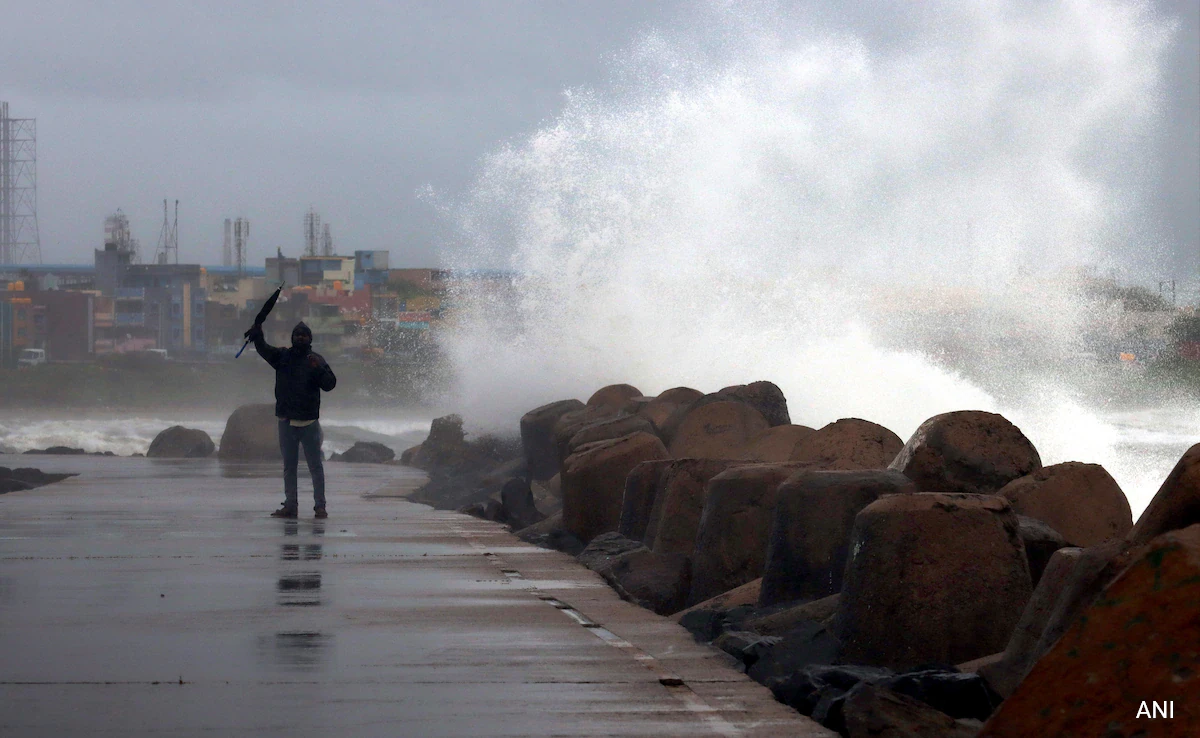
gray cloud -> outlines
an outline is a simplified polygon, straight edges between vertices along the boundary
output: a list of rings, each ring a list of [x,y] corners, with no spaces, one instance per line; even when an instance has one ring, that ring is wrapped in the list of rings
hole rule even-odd
[[[181,259],[217,262],[224,217],[246,215],[255,223],[250,246],[256,261],[277,248],[299,251],[302,213],[313,204],[330,223],[342,249],[389,248],[399,264],[426,264],[436,260],[436,244],[448,234],[434,211],[415,194],[424,184],[454,195],[469,184],[481,156],[555,116],[567,87],[606,87],[622,51],[649,28],[685,25],[696,12],[690,3],[586,0],[567,2],[148,3],[127,1],[104,3],[40,2],[9,11],[0,31],[0,99],[10,101],[13,115],[39,118],[39,219],[45,262],[85,262],[100,241],[102,218],[117,206],[129,214],[146,253],[154,248],[163,197],[181,200]],[[1167,72],[1168,108],[1162,140],[1161,214],[1176,245],[1176,269],[1194,269],[1200,246],[1200,12],[1194,0],[1159,0],[1161,12],[1179,17],[1179,32]],[[900,3],[814,5],[813,21],[887,45],[912,33]]]

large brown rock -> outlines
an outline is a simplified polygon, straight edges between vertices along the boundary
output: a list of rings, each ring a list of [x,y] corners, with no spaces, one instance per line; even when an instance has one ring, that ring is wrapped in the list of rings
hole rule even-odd
[[[567,449],[568,455],[574,453],[581,447],[590,443],[618,438],[638,432],[645,432],[657,436],[657,431],[651,422],[642,417],[634,416],[620,416],[598,421],[585,426],[575,433],[568,442]]]
[[[1041,577],[1053,554],[1058,550],[1070,547],[1068,543],[1058,532],[1042,521],[1018,514],[1019,532],[1025,551],[1030,570],[1032,584],[1036,588]]]
[[[885,496],[867,506],[857,516],[851,539],[851,550],[836,623],[845,661],[903,670],[930,663],[956,664],[1003,650],[1031,593],[1030,575],[1018,533],[1017,520],[1006,500],[995,496],[918,493]]]
[[[576,399],[569,399],[546,404],[525,413],[520,420],[520,434],[528,471],[534,480],[544,480],[552,477],[559,472],[559,457],[553,434],[554,426],[560,417],[568,412],[584,409],[585,404]]]
[[[1117,483],[1101,465],[1076,462],[1068,462],[1041,468],[1004,486],[998,493],[1009,500],[1016,513],[1043,521],[1060,534],[1070,545],[1087,547],[1111,538],[1124,538],[1133,526],[1131,510],[1127,499]]]
[[[659,481],[658,491],[648,519],[643,540],[649,548],[661,553],[680,553],[690,555],[693,548],[703,509],[706,494],[705,489],[710,479],[728,469],[733,461],[715,459],[678,459],[665,469]]]
[[[1000,658],[994,662],[980,667],[978,671],[1001,696],[1009,696],[1039,656],[1037,647],[1046,625],[1083,550],[1075,547],[1057,550],[1051,557]]]
[[[636,433],[625,437],[589,445],[566,459],[562,475],[563,523],[565,530],[586,544],[597,534],[616,530],[619,524],[626,478],[633,468],[642,462],[666,457],[666,450],[656,436],[646,433]]]
[[[239,407],[230,415],[222,435],[218,452],[218,457],[223,460],[252,461],[278,461],[282,459],[278,437],[278,419],[274,416],[274,404],[251,404]]]
[[[166,429],[158,434],[153,440],[146,454],[147,458],[208,458],[217,449],[210,436],[203,430],[186,428],[178,425]]]
[[[553,440],[559,462],[559,468],[561,473],[562,464],[569,455],[569,447],[570,441],[580,430],[594,423],[613,418],[616,414],[604,408],[585,407],[581,409],[565,412],[555,421],[552,431]]]
[[[836,471],[798,472],[787,479],[779,488],[779,500],[772,523],[764,568],[761,607],[789,601],[820,599],[840,592],[849,551],[851,534],[857,514],[884,494],[913,493],[919,491],[907,477],[893,470],[869,470],[865,471]]]
[[[781,484],[795,471],[795,465],[775,464],[756,464],[734,467],[713,477],[706,487],[702,515],[694,538],[692,588],[688,603],[697,603],[761,577],[766,556],[767,540]],[[661,526],[659,540],[663,538]]]
[[[1200,573],[1200,524],[1155,537],[1072,625],[1037,664],[981,730],[979,738],[1024,738],[1028,736],[1111,736],[1119,738],[1200,735]],[[1173,714],[1168,718],[1154,718],[1149,703],[1173,703]]]
[[[725,611],[744,606],[751,606],[759,599],[761,580],[755,580],[689,607],[685,610],[676,614],[675,618],[678,622],[687,613],[707,610],[712,611]]]
[[[781,636],[806,622],[814,622],[831,627],[840,599],[840,593],[820,599],[779,608],[769,608],[762,614],[755,614],[745,620],[744,627],[759,634],[769,636]]]
[[[664,472],[678,460],[664,459],[644,462],[635,467],[627,476],[623,495],[621,516],[618,528],[620,534],[633,540],[644,541],[647,528]]]
[[[678,458],[704,458],[725,459],[738,458],[741,450],[751,438],[767,429],[768,423],[758,411],[744,403],[736,401],[718,401],[699,406],[688,413],[674,434],[669,447],[671,456]]]
[[[1046,654],[1097,597],[1138,555],[1137,549],[1130,549],[1124,541],[1111,540],[1085,549],[1064,549],[1062,566],[1071,565],[1065,574],[1056,570],[1048,583],[1046,572],[1038,586],[1044,590],[1032,598],[1006,647],[1003,661],[985,674],[990,680],[995,678],[994,688],[1002,694],[1011,692],[1036,661]]]
[[[462,464],[472,455],[472,451],[466,441],[462,418],[456,413],[431,420],[430,434],[409,459],[409,465],[429,471]]]
[[[1007,484],[1040,469],[1042,465],[1037,450],[1018,428],[1001,415],[979,411],[958,411],[935,416],[925,421],[904,446],[889,467],[907,475],[923,492],[995,494]]]
[[[863,681],[847,693],[842,709],[846,737],[851,738],[973,738],[977,731],[965,723],[961,723],[925,703],[882,686]]]
[[[681,407],[685,407],[703,397],[703,393],[688,387],[677,387],[665,391],[637,407],[636,414],[647,419],[655,425],[656,429],[661,429],[673,412]]]
[[[688,556],[681,554],[662,554],[653,552],[642,547],[617,556],[601,574],[623,598],[661,615],[670,615],[682,609],[689,589],[691,568]]]
[[[1140,517],[1128,537],[1129,542],[1136,545],[1146,543],[1164,533],[1200,523],[1200,443],[1191,447],[1180,459]]]
[[[801,443],[816,431],[806,426],[796,425],[776,425],[754,436],[739,453],[740,457],[751,461],[768,462],[786,462],[792,459]]]
[[[724,388],[716,394],[733,398],[745,403],[756,409],[767,421],[770,426],[787,425],[791,423],[785,396],[778,386],[768,381],[758,381],[745,385],[737,385]]]
[[[590,408],[596,408],[614,414],[621,410],[630,399],[643,396],[642,392],[632,385],[624,384],[614,384],[599,389],[589,398],[586,404]]]
[[[904,444],[896,434],[884,427],[866,420],[852,418],[838,420],[823,427],[807,437],[796,448],[791,460],[803,463],[812,469],[826,470],[886,469]]]

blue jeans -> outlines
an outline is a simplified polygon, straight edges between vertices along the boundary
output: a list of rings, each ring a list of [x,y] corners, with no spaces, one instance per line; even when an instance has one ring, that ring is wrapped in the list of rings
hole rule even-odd
[[[326,505],[323,463],[321,449],[323,434],[318,420],[304,427],[291,426],[288,420],[279,420],[279,441],[284,463],[285,509],[298,510],[297,475],[299,455],[299,448],[303,446],[305,458],[313,483],[315,509],[323,509]]]

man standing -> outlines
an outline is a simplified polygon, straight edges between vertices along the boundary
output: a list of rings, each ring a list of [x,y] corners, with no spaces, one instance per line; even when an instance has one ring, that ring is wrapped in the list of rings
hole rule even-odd
[[[275,414],[279,420],[278,434],[284,465],[285,501],[280,509],[272,513],[272,517],[296,518],[298,509],[297,478],[299,447],[303,446],[306,460],[313,482],[315,519],[327,518],[323,464],[321,448],[323,437],[319,423],[320,391],[332,391],[336,385],[336,377],[324,358],[311,351],[312,332],[305,323],[299,322],[292,331],[290,348],[284,349],[267,345],[260,323],[255,323],[248,335],[260,356],[276,370],[275,394],[276,400]]]

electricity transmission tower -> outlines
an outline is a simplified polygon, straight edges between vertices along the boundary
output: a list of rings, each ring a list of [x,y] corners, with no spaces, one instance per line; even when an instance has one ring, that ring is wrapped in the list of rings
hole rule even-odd
[[[9,117],[8,102],[0,102],[0,264],[41,263],[41,256],[36,211],[36,119],[15,119]]]

